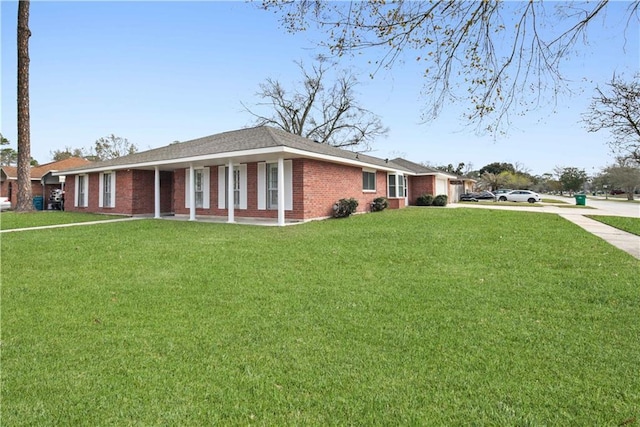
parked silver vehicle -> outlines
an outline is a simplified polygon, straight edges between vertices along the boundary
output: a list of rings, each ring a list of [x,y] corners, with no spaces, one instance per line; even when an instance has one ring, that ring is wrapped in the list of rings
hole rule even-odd
[[[9,197],[0,197],[0,211],[10,210],[12,206],[11,207],[11,203],[8,198]]]
[[[498,196],[498,201],[526,202],[533,203],[542,201],[539,194],[528,190],[514,190],[507,193],[504,193]]]

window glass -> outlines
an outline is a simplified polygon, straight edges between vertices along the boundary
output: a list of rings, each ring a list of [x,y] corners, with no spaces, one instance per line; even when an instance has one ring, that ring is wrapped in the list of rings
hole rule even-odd
[[[111,199],[111,193],[112,195],[111,186],[111,174],[109,173],[104,173],[103,176],[103,207],[110,207],[112,206]]]
[[[278,169],[277,164],[267,164],[266,173],[267,171],[267,209],[277,209],[278,203]]]
[[[393,198],[397,197],[396,184],[396,176],[394,175],[390,175],[388,176],[389,188],[389,197]]]
[[[239,208],[240,204],[240,171],[238,167],[234,167],[233,176],[234,203],[234,207]]]
[[[363,190],[367,190],[374,191],[376,190],[376,173],[374,172],[363,171]]]
[[[81,207],[85,206],[85,176],[83,175],[79,175],[78,178],[77,201],[78,206],[82,206]]]
[[[195,191],[195,200],[196,208],[203,208],[204,204],[204,191],[203,193],[204,185],[204,175],[203,177],[204,169],[194,169],[194,175],[195,185],[194,183]]]

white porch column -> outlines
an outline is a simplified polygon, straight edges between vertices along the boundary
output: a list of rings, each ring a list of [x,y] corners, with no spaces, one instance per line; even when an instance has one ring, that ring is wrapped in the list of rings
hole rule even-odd
[[[278,176],[277,180],[278,190],[278,226],[285,226],[285,181],[284,164],[284,160],[281,156],[278,159],[278,170],[277,168]]]
[[[194,164],[190,164],[189,169],[189,202],[190,216],[189,221],[196,221],[196,212],[195,189],[195,171],[193,165]]]
[[[234,179],[233,160],[229,159],[227,166],[227,198],[226,198],[228,214],[228,223],[235,223],[235,217],[234,208],[235,210],[234,201]]]
[[[161,215],[160,208],[160,173],[159,166],[155,166],[155,172],[154,195],[154,218],[160,218],[160,213]]]

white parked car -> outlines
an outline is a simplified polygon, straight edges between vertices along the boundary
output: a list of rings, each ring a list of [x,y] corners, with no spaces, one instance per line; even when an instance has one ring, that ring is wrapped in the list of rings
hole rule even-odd
[[[493,192],[496,198],[496,200],[499,200],[499,197],[502,195],[510,192],[514,190],[512,189],[500,189],[493,191]]]
[[[11,203],[8,198],[9,197],[0,197],[0,211],[9,210],[11,209]]]
[[[499,195],[497,200],[501,201],[524,202],[534,203],[542,201],[540,195],[534,192],[527,190],[513,190],[513,191]]]

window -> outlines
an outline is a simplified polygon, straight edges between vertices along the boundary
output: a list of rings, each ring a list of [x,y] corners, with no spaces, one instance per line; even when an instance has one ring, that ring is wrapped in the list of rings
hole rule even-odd
[[[207,209],[209,208],[209,170],[208,166],[203,168],[198,168],[193,170],[194,174],[193,181],[195,207]],[[190,197],[191,191],[190,170],[188,167],[185,171],[185,207],[190,209]]]
[[[363,191],[375,191],[376,189],[376,174],[375,172],[363,170]]]
[[[110,207],[111,205],[112,198],[111,183],[111,174],[109,173],[104,173],[102,177],[103,181],[103,186],[102,184],[103,190],[103,206],[106,207]]]
[[[247,189],[247,164],[240,164],[233,167],[232,180],[233,180],[232,185],[233,205],[234,209],[247,209],[248,198]],[[227,200],[229,200],[229,190],[228,186],[229,178],[229,166],[219,166],[218,171],[218,209],[227,209]]]
[[[267,164],[266,173],[267,171],[267,209],[277,209],[278,205],[278,169],[277,164]]]
[[[283,181],[284,193],[280,195],[284,200],[284,210],[293,210],[293,164],[292,160],[283,160],[283,170],[279,173],[278,163],[271,163],[261,162],[257,164],[257,208],[260,210],[273,209],[277,209],[278,205],[278,177],[281,173],[284,177]]]
[[[239,209],[240,205],[240,170],[238,167],[234,167],[233,174],[233,181],[234,203],[234,207]]]
[[[400,174],[388,174],[388,196],[391,198],[400,198],[406,196],[405,191],[405,177]]]
[[[195,202],[196,208],[203,208],[204,196],[203,191],[204,193],[204,186],[203,169],[194,169]]]
[[[99,175],[99,194],[98,207],[115,207],[115,193],[116,189],[115,184],[115,172],[104,172]]]
[[[241,204],[240,202],[241,200],[240,168],[238,166],[234,166],[233,171],[233,192],[234,208],[240,208]],[[225,166],[224,171],[224,194],[225,200],[228,199],[228,188],[227,184],[228,180],[228,172],[229,168]],[[226,208],[226,204],[221,208]]]
[[[87,175],[77,175],[76,178],[76,195],[77,193],[76,202],[76,207],[86,207],[88,198],[87,197]]]
[[[389,175],[388,177],[389,185],[389,189],[388,193],[390,198],[394,198],[397,197],[396,176],[397,175]]]

